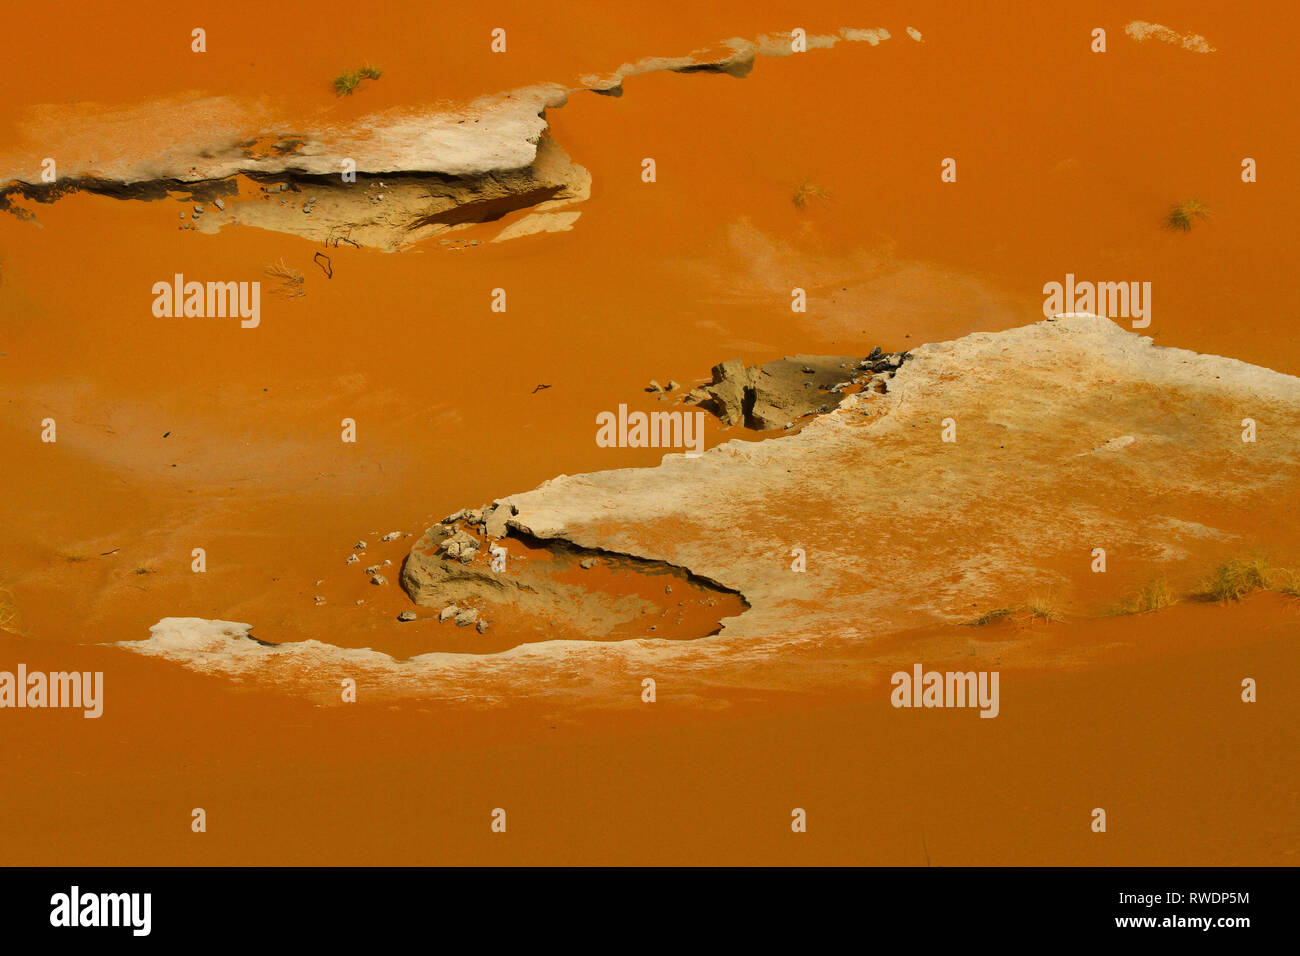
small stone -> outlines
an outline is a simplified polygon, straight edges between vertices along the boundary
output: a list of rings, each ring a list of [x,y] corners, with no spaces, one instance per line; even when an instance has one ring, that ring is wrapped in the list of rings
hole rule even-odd
[[[808,366],[804,366],[802,369],[803,373],[808,374],[815,374],[814,369]]]
[[[187,213],[183,210],[179,212],[179,218],[183,221],[186,217]]]
[[[381,539],[382,542],[386,542],[394,540],[401,536],[401,532],[393,531],[383,536]]]
[[[346,563],[349,564],[356,563],[360,560],[356,554],[351,554],[347,559]]]
[[[478,540],[464,531],[458,531],[440,545],[447,558],[459,560],[463,564],[468,564],[472,562],[479,549],[480,544]]]
[[[361,605],[365,603],[364,599],[359,599],[354,603],[357,605]]]
[[[580,567],[584,569],[589,569],[593,567],[598,563],[596,558],[592,558],[588,557],[580,561]]]
[[[223,200],[219,198],[214,200],[214,206],[220,211],[225,211],[225,204]]]
[[[318,603],[325,603],[325,598],[320,595],[315,595],[314,600]]]
[[[363,540],[359,540],[354,546],[354,550],[359,551],[364,551],[367,546],[366,542]]]
[[[317,580],[315,583],[316,586],[320,586],[323,582],[323,580]]]
[[[381,586],[388,584],[387,578],[380,574],[375,574],[371,579],[371,584]]]
[[[392,563],[390,559],[386,559],[382,562],[382,566],[390,566]]]
[[[417,614],[413,611],[408,610],[401,612],[398,616],[398,620],[402,622],[407,622],[417,620]]]
[[[672,589],[671,585],[666,585],[664,591],[665,589],[665,594],[670,594],[672,593]]]
[[[476,629],[479,634],[485,633],[488,629],[489,623],[486,619],[478,619],[476,623]]]
[[[196,205],[192,208],[195,215],[202,215],[205,211],[204,206],[200,205]]]
[[[456,615],[455,620],[456,626],[463,627],[475,624],[478,619],[478,611],[472,608],[468,608],[461,611]]]
[[[515,515],[516,508],[508,502],[496,502],[490,511],[485,511],[485,518],[484,522],[485,532],[489,537],[499,539],[506,537],[508,529],[508,520]]]
[[[675,381],[670,379],[666,387],[666,392],[673,392],[681,388],[680,384]]]
[[[378,573],[380,569],[380,565],[373,565],[363,570],[368,575],[374,575]]]
[[[444,608],[439,614],[439,619],[440,623],[454,617],[460,613],[461,609],[453,604]]]
[[[664,391],[663,387],[655,380],[652,379],[645,388],[645,391],[653,393],[660,393]]]

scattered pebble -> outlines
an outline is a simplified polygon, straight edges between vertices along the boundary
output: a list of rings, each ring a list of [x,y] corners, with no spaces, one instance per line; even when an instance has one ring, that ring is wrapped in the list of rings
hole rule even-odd
[[[368,575],[374,575],[378,573],[380,569],[380,565],[373,565],[363,570]]]
[[[455,605],[451,605],[444,608],[439,614],[439,622],[444,622],[460,613],[461,609]]]
[[[489,623],[486,619],[479,619],[476,623],[476,629],[479,634],[485,633],[488,629]]]
[[[225,211],[225,204],[223,200],[219,198],[214,200],[214,206],[220,211]]]
[[[367,545],[364,540],[359,540],[354,546],[354,550],[359,551],[363,551],[366,549]]]
[[[346,564],[357,563],[359,560],[358,555],[352,553],[347,559]]]
[[[402,622],[407,622],[417,620],[417,614],[413,611],[408,610],[401,612],[398,616],[398,620]]]
[[[382,542],[387,542],[396,539],[401,536],[401,533],[397,531],[393,531],[383,536],[381,539]]]
[[[386,577],[380,574],[375,574],[371,579],[370,584],[381,586],[386,585],[388,582]]]

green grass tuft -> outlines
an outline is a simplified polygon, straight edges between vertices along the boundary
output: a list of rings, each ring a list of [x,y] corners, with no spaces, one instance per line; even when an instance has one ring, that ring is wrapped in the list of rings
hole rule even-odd
[[[1210,219],[1210,211],[1208,206],[1203,202],[1197,199],[1186,199],[1173,206],[1167,214],[1165,220],[1166,227],[1172,230],[1186,232],[1190,231],[1197,220],[1204,221]]]
[[[378,80],[382,75],[382,71],[377,68],[366,65],[356,70],[344,71],[334,79],[333,84],[336,93],[339,97],[350,95],[355,91],[363,79]]]
[[[1204,584],[1203,595],[1209,599],[1222,602],[1240,600],[1253,591],[1268,588],[1276,572],[1265,558],[1259,555],[1231,558],[1219,565]]]
[[[361,78],[356,72],[343,72],[333,80],[333,86],[338,96],[342,97],[351,94],[360,83]]]

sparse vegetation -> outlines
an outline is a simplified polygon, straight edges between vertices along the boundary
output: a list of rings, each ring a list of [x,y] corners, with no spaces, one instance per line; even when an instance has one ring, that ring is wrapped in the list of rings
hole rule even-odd
[[[342,72],[333,80],[333,86],[338,96],[347,96],[353,93],[364,79],[377,80],[382,76],[382,70],[366,65],[356,70]]]
[[[1292,596],[1300,597],[1300,573],[1293,569],[1276,569],[1274,576],[1274,588],[1282,593]]]
[[[1203,595],[1208,599],[1221,602],[1238,601],[1253,591],[1270,588],[1270,581],[1277,579],[1278,573],[1263,556],[1256,554],[1248,556],[1235,557],[1217,566],[1203,587]]]
[[[1049,598],[1037,596],[1030,598],[1022,605],[992,609],[969,621],[964,622],[964,626],[981,627],[1004,620],[1011,619],[1016,623],[1023,625],[1035,623],[1035,621],[1056,622],[1061,620],[1062,616],[1056,604]]]
[[[1023,609],[1029,614],[1031,620],[1041,620],[1047,622],[1053,622],[1061,620],[1061,615],[1055,603],[1049,598],[1037,596],[1029,598]]]
[[[0,631],[19,634],[18,621],[18,614],[10,594],[6,591],[0,590]]]
[[[305,279],[302,273],[285,265],[282,259],[265,269],[265,273],[270,277],[280,280],[280,285],[271,291],[291,297],[300,297],[306,294],[303,287]]]
[[[1205,203],[1197,199],[1185,199],[1172,207],[1166,216],[1165,221],[1166,227],[1172,230],[1185,232],[1190,231],[1197,220],[1208,220],[1210,216],[1210,210]]]
[[[1005,607],[991,610],[968,622],[964,622],[966,626],[981,627],[1009,617],[1015,613],[1015,608]]]
[[[1119,607],[1118,614],[1140,614],[1159,610],[1177,603],[1177,599],[1174,595],[1165,578],[1161,576],[1153,579],[1143,586],[1130,598]]]
[[[792,200],[797,208],[806,208],[810,201],[815,198],[820,199],[830,199],[830,193],[827,188],[810,180],[804,180],[795,187]]]
[[[139,575],[144,575],[154,573],[153,569],[145,567],[138,567],[134,570],[134,574]]]

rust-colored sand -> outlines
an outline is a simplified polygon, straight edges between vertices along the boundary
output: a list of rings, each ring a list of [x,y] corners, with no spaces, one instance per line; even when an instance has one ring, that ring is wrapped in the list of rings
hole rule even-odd
[[[641,389],[650,378],[694,383],[718,360],[893,350],[1040,318],[1043,282],[1064,276],[1153,281],[1155,341],[1300,373],[1288,250],[1296,244],[1300,196],[1291,186],[1300,139],[1291,116],[1293,10],[1279,3],[1244,11],[1196,3],[1140,11],[1116,2],[1050,13],[1040,5],[790,4],[496,4],[447,16],[437,5],[402,3],[376,8],[292,2],[226,4],[219,21],[191,23],[167,3],[82,11],[68,31],[11,32],[3,47],[14,83],[0,106],[0,139],[21,143],[33,109],[64,103],[126,104],[193,91],[270,100],[277,115],[349,118],[379,106],[449,101],[616,68],[646,55],[682,55],[736,35],[886,26],[892,39],[760,61],[748,78],[658,73],[628,80],[621,99],[578,92],[549,116],[555,140],[593,174],[593,191],[572,231],[488,245],[506,220],[456,233],[485,244],[456,252],[433,241],[398,254],[332,249],[334,279],[312,265],[317,245],[285,235],[234,227],[212,236],[176,230],[183,197],[144,203],[77,194],[34,208],[39,226],[0,214],[1,582],[22,634],[0,633],[0,668],[105,670],[106,716],[18,710],[0,714],[0,855],[6,863],[435,863],[730,862],[1198,864],[1294,864],[1297,601],[1278,595],[1015,631],[997,721],[967,711],[898,713],[888,708],[887,643],[826,664],[826,681],[792,695],[679,682],[645,706],[638,681],[596,706],[545,694],[488,709],[414,699],[321,706],[290,688],[244,687],[98,644],[141,639],[159,618],[181,615],[254,622],[258,637],[416,650],[393,619],[410,602],[343,564],[358,538],[398,565],[411,540],[373,541],[563,474],[657,463],[659,451],[597,448],[592,421],[601,409],[661,407]],[[171,276],[256,280],[278,259],[306,274],[303,298],[264,296],[262,324],[152,318],[150,286]],[[1207,37],[1218,51],[1203,55],[1122,35],[1137,15]],[[1182,236],[1159,227],[1168,204],[1192,194],[1211,204],[1213,221]],[[942,667],[948,634],[901,635],[897,657]],[[334,97],[331,77],[368,60],[386,72],[349,99]],[[1295,557],[1300,542],[1273,540],[1263,512],[1252,541]],[[797,207],[793,191],[811,179],[830,193]],[[1110,52],[1087,52],[1092,27],[1108,28]],[[1092,807],[1108,807],[1109,833],[1088,832]],[[209,53],[189,53],[191,27],[207,27]],[[509,53],[489,53],[490,29],[509,29]],[[942,157],[958,157],[958,183],[938,183]],[[807,836],[789,833],[791,808],[809,810]],[[509,811],[506,837],[488,832],[492,807]],[[1239,682],[1256,676],[1261,702],[1241,704]],[[1243,156],[1260,161],[1259,183],[1239,182]],[[808,289],[808,314],[790,313],[791,287]],[[342,417],[357,419],[358,444],[338,441]],[[190,833],[190,809],[208,810],[208,833]],[[191,548],[207,548],[209,571],[190,573]],[[59,421],[58,444],[39,441],[44,417]],[[508,313],[488,310],[495,287],[509,289]],[[875,676],[837,683],[835,669],[857,667]],[[645,156],[657,159],[658,183],[640,181]],[[60,144],[30,143],[34,167]],[[708,444],[737,437],[710,422]]]

